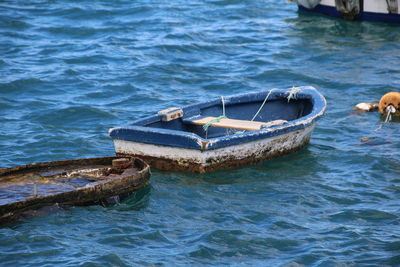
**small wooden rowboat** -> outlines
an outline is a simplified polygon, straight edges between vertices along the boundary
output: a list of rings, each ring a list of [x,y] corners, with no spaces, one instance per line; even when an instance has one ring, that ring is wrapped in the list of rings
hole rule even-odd
[[[109,133],[114,142],[116,154],[120,156],[135,156],[146,160],[151,166],[159,169],[195,172],[203,173],[240,165],[254,163],[273,158],[296,151],[308,143],[316,122],[324,113],[326,106],[326,102],[323,96],[313,87],[298,87],[286,90],[276,89],[268,91],[247,93],[187,106],[182,108],[173,108],[162,111],[155,115],[134,121],[130,126],[110,129]]]
[[[102,158],[96,158],[67,160],[33,164],[9,168],[0,169],[0,223],[7,223],[21,218],[34,216],[34,211],[41,208],[55,205],[77,205],[106,204],[120,198],[125,197],[131,193],[140,189],[146,185],[150,176],[150,167],[140,159],[127,157],[123,158],[119,157],[106,157]]]

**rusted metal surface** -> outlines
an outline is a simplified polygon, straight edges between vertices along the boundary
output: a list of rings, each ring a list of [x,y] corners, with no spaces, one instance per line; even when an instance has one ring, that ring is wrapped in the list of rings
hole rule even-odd
[[[171,171],[181,171],[201,173],[213,172],[222,169],[257,163],[282,156],[288,154],[293,153],[299,150],[309,143],[311,134],[314,127],[308,129],[300,130],[289,134],[283,135],[273,139],[260,142],[249,143],[226,149],[215,150],[199,152],[192,150],[193,158],[176,156],[180,153],[176,152],[173,158],[171,154],[164,156],[156,156],[140,153],[135,154],[121,153],[116,154],[120,156],[133,156],[141,158],[147,162],[151,166],[157,169]]]
[[[124,160],[119,157],[106,157],[104,158],[97,158],[57,161],[44,163],[38,163],[10,168],[0,169],[0,223],[6,223],[19,219],[26,212],[48,206],[57,205],[80,205],[103,204],[107,204],[107,199],[115,196],[124,197],[142,188],[147,184],[150,177],[150,167],[140,159],[128,157]],[[37,196],[35,193],[34,187],[37,189]]]

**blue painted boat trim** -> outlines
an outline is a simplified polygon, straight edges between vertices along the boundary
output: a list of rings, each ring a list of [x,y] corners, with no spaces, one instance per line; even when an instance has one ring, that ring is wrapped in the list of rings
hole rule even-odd
[[[203,138],[196,134],[184,131],[159,128],[144,126],[161,120],[162,115],[156,115],[137,120],[127,127],[119,127],[110,129],[109,133],[112,139],[116,139],[150,144],[200,150],[211,150],[281,135],[312,126],[323,114],[326,108],[326,100],[314,87],[300,87],[301,91],[297,95],[297,99],[310,99],[313,106],[312,112],[305,116],[287,123],[281,126],[276,126],[255,131],[248,131],[243,133],[207,139]],[[269,91],[240,94],[225,98],[225,105],[264,100]],[[217,98],[209,101],[183,107],[184,117],[190,117],[198,113],[200,109],[214,105],[221,105],[221,99]],[[269,101],[285,98],[289,95],[290,89],[282,90],[275,90],[270,94]]]
[[[360,12],[355,18],[355,20],[366,21],[376,21],[394,23],[400,23],[400,14],[388,14],[369,12]],[[341,17],[341,14],[337,11],[335,7],[322,5],[317,5],[315,8],[311,9],[306,8],[298,4],[299,10],[310,12],[320,13],[336,17]]]

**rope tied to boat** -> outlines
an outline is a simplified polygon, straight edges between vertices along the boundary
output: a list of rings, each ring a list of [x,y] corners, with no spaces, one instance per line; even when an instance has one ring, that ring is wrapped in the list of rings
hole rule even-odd
[[[225,114],[225,101],[223,97],[224,96],[221,96],[221,100],[222,104],[223,114],[220,116],[209,121],[205,124],[204,123],[203,128],[206,133],[206,137],[207,139],[208,129],[213,123],[215,123],[219,122],[223,119],[228,117]]]
[[[278,90],[279,89],[271,89],[264,100],[260,107],[251,120],[251,121],[255,121],[254,120],[259,114],[263,108],[269,97],[273,91]]]
[[[386,0],[387,5],[387,9],[389,13],[390,14],[394,14],[392,13],[397,14],[398,12],[398,5],[397,0]]]
[[[297,95],[300,91],[301,93],[301,89],[298,87],[293,86],[289,91],[289,94],[287,98],[287,99],[289,103],[291,99],[297,99]],[[252,118],[251,121],[255,121],[254,120],[259,114],[265,105],[268,99],[272,92],[277,90],[279,90],[275,88],[270,90],[263,102],[258,110]]]
[[[214,123],[220,122],[222,119],[227,118],[225,115],[221,115],[221,116],[215,118],[209,121],[205,124],[203,126],[204,131],[207,131],[210,126]]]
[[[223,111],[223,116],[226,116],[225,111],[225,103],[224,98],[225,97],[221,96],[221,99]]]
[[[293,86],[290,90],[289,93],[289,94],[287,98],[287,99],[289,103],[291,99],[297,99],[297,94],[302,90],[298,87]]]
[[[217,123],[221,121],[222,119],[227,118],[226,114],[225,113],[225,101],[223,97],[224,96],[221,96],[222,108],[223,114],[220,116],[209,121],[205,124],[202,126],[204,130],[206,133],[206,139],[208,135],[208,129],[213,123]],[[271,94],[275,91],[280,89],[274,88],[269,91],[260,107],[250,121],[254,121],[256,117],[257,117],[264,107]],[[288,103],[292,99],[297,99],[297,94],[302,90],[298,87],[293,86],[288,92],[289,93],[287,97]],[[228,135],[234,133],[242,133],[246,131],[236,131],[232,132],[228,130]]]

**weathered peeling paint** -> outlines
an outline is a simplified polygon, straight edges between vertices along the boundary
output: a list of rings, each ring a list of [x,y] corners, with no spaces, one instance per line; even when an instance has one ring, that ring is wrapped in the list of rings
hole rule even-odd
[[[117,155],[130,155],[142,158],[147,161],[151,166],[159,169],[168,170],[198,172],[202,173],[241,165],[255,163],[259,162],[293,152],[298,150],[308,143],[315,124],[310,127],[293,132],[269,138],[233,146],[212,150],[205,151],[147,144],[120,140],[114,140],[115,148]]]

